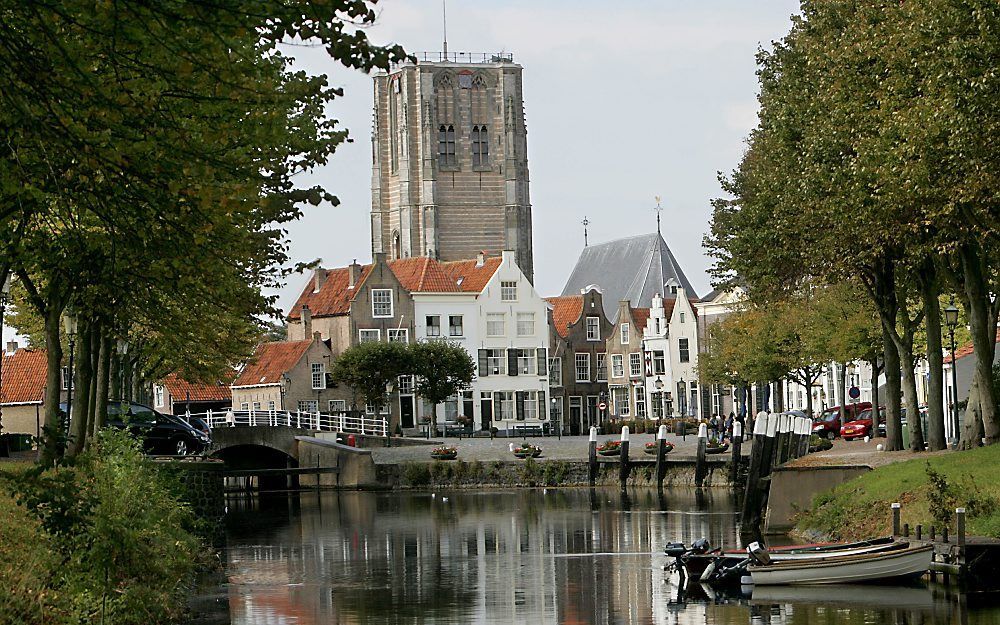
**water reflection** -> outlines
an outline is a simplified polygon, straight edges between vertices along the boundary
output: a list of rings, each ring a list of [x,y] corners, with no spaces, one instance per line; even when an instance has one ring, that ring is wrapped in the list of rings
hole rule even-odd
[[[239,625],[345,623],[517,623],[686,624],[927,623],[1000,623],[1000,611],[992,607],[971,608],[939,589],[868,587],[760,590],[752,597],[721,595],[695,584],[679,590],[677,575],[662,570],[669,560],[659,552],[667,541],[708,537],[712,544],[737,544],[733,499],[725,492],[672,491],[660,497],[653,490],[637,490],[625,495],[614,490],[556,489],[500,492],[422,493],[309,493],[249,504],[231,514],[228,540],[229,605],[232,622]]]

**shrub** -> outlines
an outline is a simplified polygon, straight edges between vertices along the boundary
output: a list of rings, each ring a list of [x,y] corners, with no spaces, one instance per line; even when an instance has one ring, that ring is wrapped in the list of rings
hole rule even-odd
[[[427,464],[423,463],[409,463],[403,466],[403,480],[406,485],[412,487],[420,487],[427,486],[431,480],[431,475]]]
[[[519,468],[519,476],[521,481],[529,486],[536,486],[539,482],[542,476],[542,473],[539,468],[539,463],[529,456]]]

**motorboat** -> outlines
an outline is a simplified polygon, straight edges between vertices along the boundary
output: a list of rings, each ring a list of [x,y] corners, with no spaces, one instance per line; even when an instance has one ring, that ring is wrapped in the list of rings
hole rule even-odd
[[[892,549],[870,552],[848,554],[829,552],[805,559],[775,560],[769,552],[753,542],[748,549],[750,560],[747,570],[754,586],[785,585],[844,584],[883,581],[919,577],[927,572],[931,566],[934,550],[933,545],[908,545]]]

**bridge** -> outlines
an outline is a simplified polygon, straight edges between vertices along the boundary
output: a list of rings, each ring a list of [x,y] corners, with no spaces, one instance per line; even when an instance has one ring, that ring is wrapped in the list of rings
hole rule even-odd
[[[281,490],[296,487],[318,486],[353,488],[376,485],[375,471],[370,449],[363,449],[339,443],[336,439],[353,434],[360,440],[384,444],[380,439],[388,438],[388,425],[385,419],[343,413],[333,414],[280,411],[226,411],[187,413],[180,417],[197,427],[199,419],[211,432],[212,444],[208,455],[225,461],[229,485],[245,487],[251,484],[261,490]]]

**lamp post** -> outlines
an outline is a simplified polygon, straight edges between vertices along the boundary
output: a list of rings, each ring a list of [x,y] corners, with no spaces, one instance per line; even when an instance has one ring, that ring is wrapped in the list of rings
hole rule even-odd
[[[11,279],[9,274],[6,274],[0,286],[0,340],[2,340],[3,326],[6,305],[8,301],[11,287]],[[2,413],[2,393],[0,393],[0,457],[9,457],[9,449],[7,439],[3,436]],[[0,348],[0,388],[2,388],[2,363],[4,350]]]
[[[77,320],[75,314],[70,311],[66,311],[63,316],[64,329],[68,339],[69,345],[69,365],[67,377],[67,408],[63,426],[64,433],[68,434],[70,422],[72,418],[72,398],[74,378],[74,358],[75,338],[77,331]]]
[[[659,374],[654,381],[654,386],[657,392],[657,401],[658,405],[657,416],[657,425],[660,425],[664,412],[664,407],[662,390],[664,386],[664,384]]]
[[[959,311],[952,298],[949,304],[944,310],[945,321],[949,331],[951,359],[952,387],[953,388],[952,397],[953,439],[956,448],[959,440],[958,390],[957,385],[957,364],[955,358],[956,349],[954,333],[958,323],[958,315]]]
[[[551,397],[550,401],[551,405],[550,418],[555,422],[554,424],[556,428],[557,434],[557,439],[561,441],[561,419],[556,421],[555,417],[557,401],[556,397]]]

